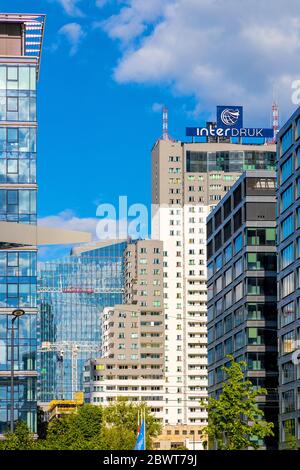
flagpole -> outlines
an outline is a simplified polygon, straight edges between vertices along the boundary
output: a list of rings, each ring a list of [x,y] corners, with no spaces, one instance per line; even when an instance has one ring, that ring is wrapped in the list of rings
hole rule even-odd
[[[145,407],[144,410],[144,450],[146,450],[146,418]]]

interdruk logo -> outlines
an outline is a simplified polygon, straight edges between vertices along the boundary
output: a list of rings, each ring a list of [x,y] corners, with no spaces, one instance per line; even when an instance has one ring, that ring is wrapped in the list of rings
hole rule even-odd
[[[238,120],[240,115],[240,111],[237,109],[231,109],[227,108],[223,110],[221,114],[221,120],[224,125],[228,126],[232,126],[236,124]]]

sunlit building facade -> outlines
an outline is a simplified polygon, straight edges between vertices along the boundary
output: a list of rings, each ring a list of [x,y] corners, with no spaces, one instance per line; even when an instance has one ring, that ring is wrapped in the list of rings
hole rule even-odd
[[[190,143],[159,139],[152,148],[152,238],[164,241],[163,265],[164,277],[165,344],[165,394],[164,425],[196,425],[201,433],[201,427],[207,424],[207,413],[202,402],[207,396],[207,285],[206,250],[206,219],[211,210],[215,207],[235,183],[242,173],[247,170],[274,170],[276,162],[276,145],[254,145],[226,142],[198,142]]]
[[[44,16],[17,14],[0,14],[0,222],[36,225],[37,220],[36,203],[37,186],[36,175],[36,158],[37,154],[36,141],[37,128],[36,105],[36,88],[39,72],[40,56],[44,25]],[[19,243],[4,243],[0,241],[0,435],[7,431],[11,418],[11,389],[10,384],[12,351],[11,350],[12,312],[17,308],[23,309],[26,313],[14,323],[15,339],[13,351],[14,357],[14,424],[21,419],[27,423],[32,432],[36,432],[36,391],[37,371],[36,367],[37,273],[36,246]]]
[[[43,263],[39,264],[39,287],[40,313],[38,327],[39,352],[38,357],[38,368],[40,372],[38,387],[38,398],[40,403],[48,403],[54,399],[72,399],[77,391],[83,390],[83,371],[86,360],[100,355],[101,339],[101,317],[104,307],[122,303],[123,297],[124,275],[124,265],[123,256],[127,243],[122,241],[109,244],[101,243],[97,246],[90,246],[73,250],[71,255],[61,260]]]

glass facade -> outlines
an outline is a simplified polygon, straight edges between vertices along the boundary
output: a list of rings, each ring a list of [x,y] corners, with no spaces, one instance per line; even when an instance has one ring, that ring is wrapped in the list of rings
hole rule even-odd
[[[271,151],[225,151],[215,152],[187,151],[186,158],[186,171],[193,173],[195,172],[204,173],[212,171],[223,171],[227,173],[233,172],[242,173],[247,170],[257,170],[261,169],[270,170],[275,170],[276,166],[276,153]]]
[[[210,268],[210,275],[208,279],[208,292],[214,292],[208,300],[208,353],[209,357],[208,368],[209,385],[208,390],[209,396],[217,398],[221,391],[223,379],[222,368],[228,361],[227,355],[232,354],[237,361],[245,360],[247,364],[246,376],[254,385],[266,388],[268,392],[267,396],[259,398],[259,406],[265,410],[267,419],[273,422],[276,428],[278,409],[277,385],[278,381],[277,362],[277,313],[276,298],[277,288],[276,277],[277,265],[275,231],[275,211],[271,209],[261,222],[259,209],[264,207],[267,198],[272,197],[272,205],[275,210],[275,185],[269,185],[272,189],[270,196],[266,194],[264,176],[265,172],[247,172],[239,178],[239,184],[229,191],[218,207],[209,214],[207,221],[213,228],[207,242],[211,248],[208,255],[208,264]],[[244,209],[252,199],[258,209],[256,214],[248,218],[249,213]],[[276,448],[276,438],[258,444],[267,448]],[[242,213],[241,223],[235,225],[236,215]],[[216,261],[220,256],[223,261],[217,271]],[[251,188],[252,194],[248,195],[244,188]],[[230,237],[227,236],[227,227],[231,227]],[[272,180],[275,182],[275,172]],[[217,243],[220,237],[221,243]],[[229,210],[224,210],[228,206]]]
[[[100,355],[99,351],[101,338],[101,314],[104,307],[122,304],[123,298],[123,285],[124,267],[123,256],[127,243],[123,242],[87,251],[79,255],[72,255],[62,260],[53,262],[41,263],[39,269],[40,309],[38,328],[39,351],[38,358],[38,368],[40,372],[38,388],[38,397],[40,402],[47,402],[58,398],[71,399],[76,391],[83,391],[83,376],[84,364],[87,359]]]
[[[300,121],[300,109],[298,109],[278,134],[278,177],[279,185],[277,189],[277,225],[279,233],[278,256],[279,268],[277,276],[278,284],[278,320],[279,328],[278,333],[279,355],[278,359],[279,367],[279,387],[280,409],[279,421],[280,427],[280,448],[284,449],[289,446],[289,439],[295,440],[300,449],[300,366],[294,356],[299,357],[300,331],[300,299],[299,295],[300,279],[299,259],[300,253],[300,223],[300,169],[299,165],[300,143],[299,125]]]
[[[32,431],[36,433],[36,417],[37,399],[36,395],[37,381],[36,363],[37,349],[36,324],[37,316],[37,262],[36,247],[21,249],[14,246],[9,249],[2,244],[0,251],[0,368],[1,372],[0,383],[0,435],[8,430],[10,419],[10,405],[11,389],[10,385],[12,316],[7,314],[19,307],[25,309],[25,314],[14,323],[14,368],[15,372],[14,393],[14,421],[21,419],[27,423]],[[35,224],[37,219],[36,195],[36,65],[0,64],[0,221]],[[23,188],[23,184],[30,185]]]

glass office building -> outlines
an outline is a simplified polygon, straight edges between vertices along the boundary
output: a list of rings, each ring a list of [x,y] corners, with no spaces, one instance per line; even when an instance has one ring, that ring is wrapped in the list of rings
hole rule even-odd
[[[38,329],[39,344],[38,367],[40,373],[38,391],[39,402],[46,403],[54,399],[71,399],[76,391],[83,391],[83,371],[86,360],[100,355],[101,337],[101,315],[104,307],[119,304],[123,302],[124,269],[123,254],[128,242],[120,242],[109,245],[89,248],[84,251],[72,254],[64,259],[58,261],[42,263],[39,268],[40,315]]]
[[[277,220],[278,242],[278,326],[279,362],[279,387],[280,409],[279,419],[281,448],[288,448],[292,446],[300,448],[300,290],[300,158],[300,107],[279,131],[277,142],[278,168],[277,178],[278,182],[277,195]]]
[[[36,112],[36,89],[44,24],[44,17],[29,15],[0,14],[0,222],[7,222],[27,224],[36,224],[37,217],[36,206],[36,157],[37,153],[36,142],[37,123]],[[12,244],[0,242],[0,435],[7,431],[11,418],[11,352],[12,312],[17,308],[22,308],[26,313],[14,323],[15,339],[13,351],[14,357],[14,423],[20,419],[26,422],[32,431],[36,432],[36,387],[37,375],[36,368],[37,272],[37,251],[36,246],[23,247],[20,243]]]
[[[277,301],[276,278],[277,271],[276,254],[276,202],[275,198],[276,188],[275,171],[246,171],[207,218],[208,296],[208,395],[216,398],[221,393],[225,376],[222,367],[228,363],[227,355],[232,355],[238,361],[244,360],[247,364],[246,377],[257,387],[267,388],[267,395],[258,397],[258,402],[267,420],[275,424],[275,437],[257,441],[260,446],[273,449],[277,447],[278,396],[277,343]]]

